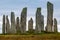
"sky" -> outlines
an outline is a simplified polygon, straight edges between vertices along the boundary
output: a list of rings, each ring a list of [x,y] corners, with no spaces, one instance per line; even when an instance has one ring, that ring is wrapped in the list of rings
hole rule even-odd
[[[27,26],[28,26],[28,21],[32,17],[34,22],[34,24],[33,24],[35,29],[35,14],[36,14],[36,11],[38,7],[41,7],[41,14],[44,15],[44,23],[46,27],[46,21],[47,21],[47,3],[48,1],[51,2],[53,4],[54,10],[53,10],[53,17],[57,19],[57,22],[58,22],[58,32],[60,32],[60,18],[59,18],[60,16],[59,15],[60,15],[60,8],[59,7],[60,7],[59,3],[60,3],[60,0],[0,0],[0,33],[2,33],[2,17],[4,14],[9,16],[9,21],[10,21],[10,17],[11,15],[10,14],[11,14],[11,11],[13,11],[15,14],[16,17],[18,16],[18,17],[20,17],[21,12],[24,7],[27,7]],[[28,28],[28,27],[27,27]],[[28,29],[27,30],[28,30]]]

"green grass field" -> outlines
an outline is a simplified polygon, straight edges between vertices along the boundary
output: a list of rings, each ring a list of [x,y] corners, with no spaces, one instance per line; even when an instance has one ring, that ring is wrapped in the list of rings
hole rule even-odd
[[[53,33],[49,34],[45,34],[33,35],[32,34],[28,35],[0,35],[0,40],[60,40],[60,33],[52,34]]]

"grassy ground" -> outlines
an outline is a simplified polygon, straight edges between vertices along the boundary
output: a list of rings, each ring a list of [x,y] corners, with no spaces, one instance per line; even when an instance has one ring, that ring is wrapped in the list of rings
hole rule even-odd
[[[0,40],[60,40],[60,33],[52,34],[54,33],[50,34],[45,34],[33,35],[32,34],[28,35],[0,35]]]

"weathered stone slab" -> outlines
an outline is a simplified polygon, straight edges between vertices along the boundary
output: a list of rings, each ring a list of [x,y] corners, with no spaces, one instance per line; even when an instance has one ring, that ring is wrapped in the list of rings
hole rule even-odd
[[[20,29],[19,22],[19,17],[17,17],[16,20],[16,29],[17,33],[20,33]]]
[[[9,20],[7,15],[6,17],[6,33],[10,33],[10,25]]]
[[[28,31],[32,32],[33,30],[33,19],[31,18],[28,22]]]
[[[45,16],[41,15],[41,31],[44,31],[44,17]]]
[[[26,33],[26,25],[27,13],[27,8],[26,7],[24,8],[23,9],[21,13],[21,20],[20,21],[21,33]]]
[[[53,4],[49,2],[47,4],[47,32],[52,32],[53,20]]]
[[[5,15],[3,15],[3,20],[2,29],[2,33],[5,34]]]
[[[37,8],[36,15],[36,26],[35,31],[36,29],[36,33],[41,33],[41,8]]]
[[[57,21],[55,17],[54,19],[54,32],[58,32],[57,27]]]
[[[15,16],[14,12],[11,12],[11,33],[16,33],[16,29],[15,20]]]

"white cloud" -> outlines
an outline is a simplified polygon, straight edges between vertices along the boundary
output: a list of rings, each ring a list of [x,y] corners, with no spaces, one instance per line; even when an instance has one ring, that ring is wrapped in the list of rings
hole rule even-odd
[[[58,25],[58,32],[60,32],[60,25]]]

